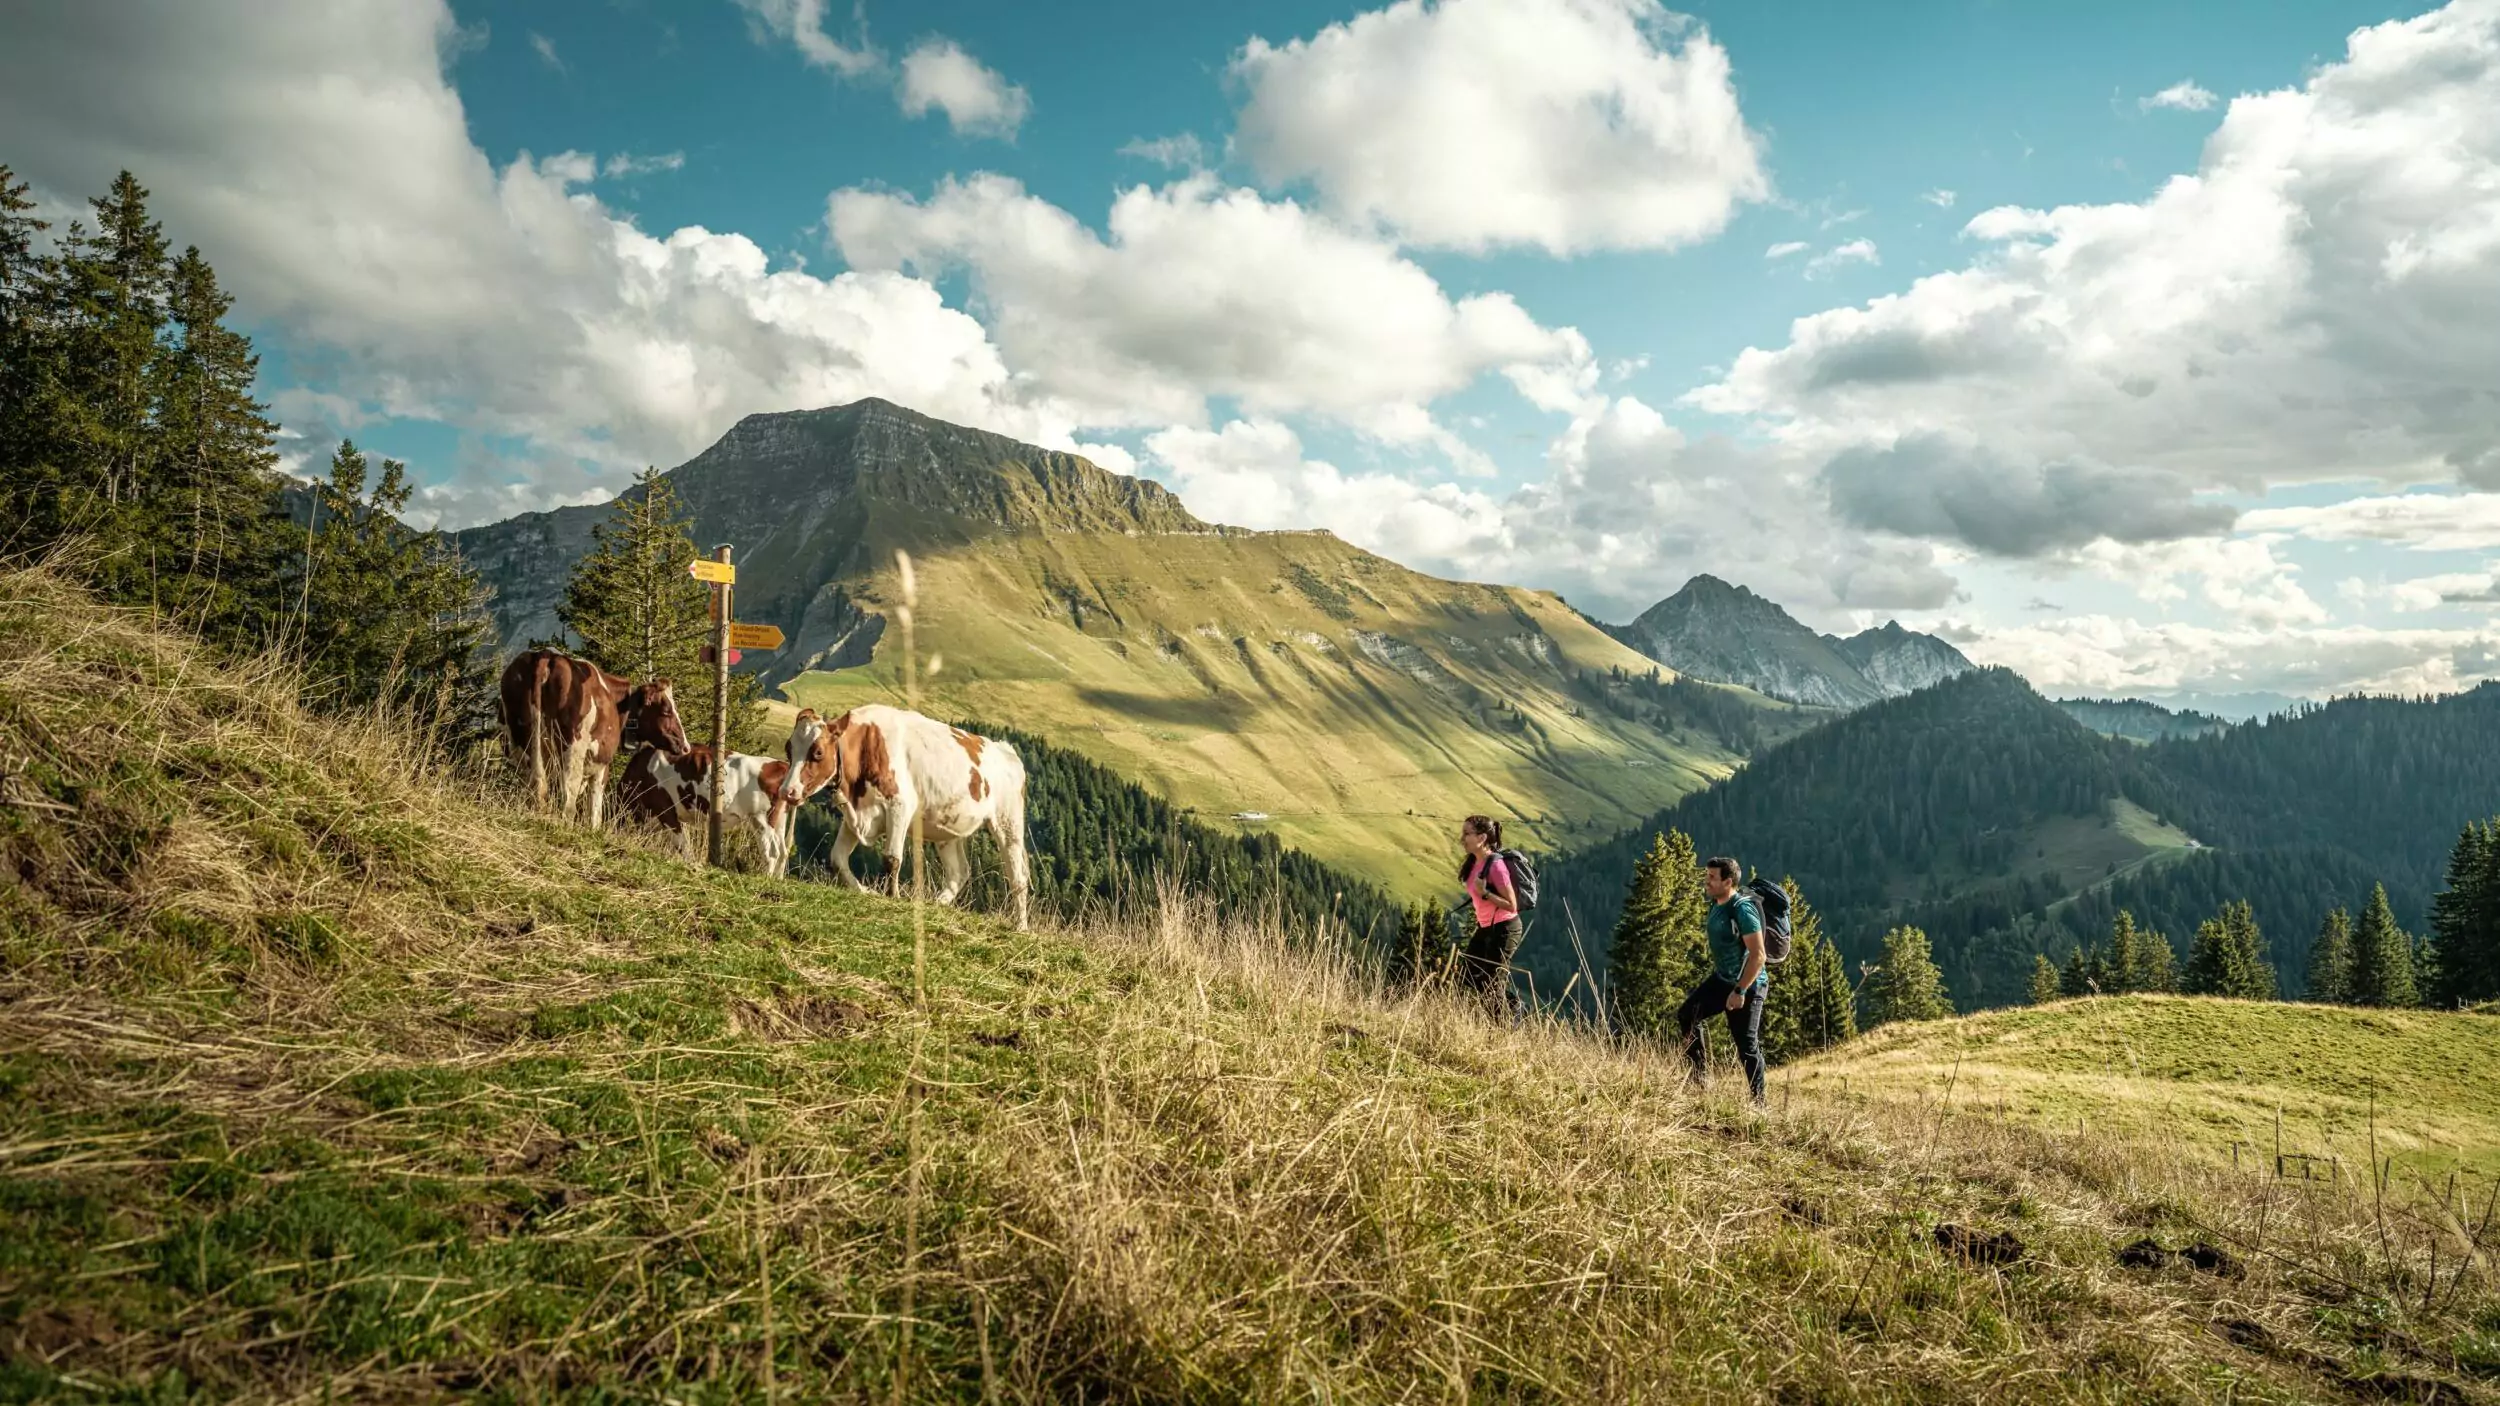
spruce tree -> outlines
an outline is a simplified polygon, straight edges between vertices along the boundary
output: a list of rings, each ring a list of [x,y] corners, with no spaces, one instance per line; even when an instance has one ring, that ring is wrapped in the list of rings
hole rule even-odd
[[[251,393],[259,362],[248,339],[223,324],[232,302],[195,246],[173,263],[168,286],[168,314],[174,335],[161,347],[150,372],[158,411],[155,501],[147,523],[151,556],[161,579],[174,572],[161,597],[177,607],[195,630],[221,643],[260,644],[281,607],[277,585],[292,529],[285,517],[274,467],[276,428]]]
[[[1611,1003],[1616,1021],[1623,1030],[1658,1039],[1674,1038],[1678,1007],[1707,966],[1705,923],[1708,902],[1692,843],[1686,835],[1672,830],[1654,837],[1648,853],[1637,863],[1610,943],[1608,965]]]
[[[302,556],[293,573],[290,629],[316,694],[338,707],[380,706],[409,714],[447,746],[478,740],[491,730],[496,700],[488,590],[439,535],[415,533],[397,519],[414,493],[402,461],[384,459],[379,478],[370,480],[370,461],[350,440],[342,440],[332,459],[330,477],[316,485],[313,518],[302,535]]]
[[[1793,881],[1782,881],[1790,896],[1791,945],[1789,958],[1776,969],[1771,981],[1762,1020],[1766,1058],[1780,1064],[1846,1041],[1856,1033],[1852,994],[1843,959],[1822,931],[1819,915],[1799,895]]]
[[[2088,945],[2079,944],[2069,955],[2059,972],[2058,983],[2060,995],[2069,998],[2087,997],[2095,993]]]
[[[686,565],[698,555],[690,523],[668,479],[649,466],[613,503],[608,519],[593,526],[593,549],[576,566],[556,615],[580,643],[579,654],[600,667],[639,683],[665,677],[675,683],[679,710],[691,741],[708,745],[712,734],[712,668],[700,657],[711,636],[711,588],[690,578]],[[760,678],[735,671],[730,675],[730,740],[733,750],[768,751],[771,740],[765,737]]]
[[[2412,1007],[2420,1004],[2413,967],[2411,938],[2396,925],[2382,884],[2376,887],[2352,933],[2348,999],[2355,1005],[2386,1007]]]
[[[1869,977],[1865,986],[1866,1026],[1870,1029],[1890,1022],[1938,1019],[1954,1012],[1940,972],[1933,962],[1928,937],[1920,928],[1906,926],[1893,928],[1884,936],[1882,962]]]
[[[2306,998],[2314,1003],[2352,1004],[2353,942],[2349,913],[2340,907],[2327,913],[2311,950],[2306,975]]]
[[[2261,1000],[2272,1000],[2276,993],[2275,975],[2266,955],[2263,938],[2247,901],[2227,903],[2217,916],[2201,924],[2190,954],[2183,984],[2187,993]]]
[[[1412,990],[1429,984],[1437,978],[1450,945],[1442,937],[1442,923],[1430,904],[1417,904],[1402,910],[1399,932],[1389,960],[1388,979],[1392,990]]]
[[[2172,944],[2164,933],[2140,930],[2137,935],[2137,959],[2133,990],[2154,993],[2171,993],[2177,989],[2176,957]]]
[[[2034,966],[2028,989],[2029,1001],[2035,1005],[2047,1004],[2063,998],[2063,993],[2059,970],[2044,953],[2035,953]]]
[[[2132,912],[2122,909],[2114,920],[2104,959],[2104,990],[2111,994],[2121,994],[2144,989],[2142,983],[2144,962],[2139,933]]]
[[[2452,848],[2442,890],[2434,899],[2431,912],[2432,962],[2430,989],[2434,1001],[2444,1009],[2500,999],[2500,816],[2466,825]]]

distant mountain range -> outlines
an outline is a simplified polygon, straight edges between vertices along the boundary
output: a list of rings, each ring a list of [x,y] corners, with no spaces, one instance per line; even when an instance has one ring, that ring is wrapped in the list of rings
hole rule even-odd
[[[1781,700],[1820,707],[1847,709],[1903,695],[1972,670],[1975,666],[1947,641],[1890,623],[1844,638],[1818,633],[1795,619],[1783,607],[1747,589],[1703,573],[1626,625],[1600,627],[1643,655],[1688,677],[1743,686]]]

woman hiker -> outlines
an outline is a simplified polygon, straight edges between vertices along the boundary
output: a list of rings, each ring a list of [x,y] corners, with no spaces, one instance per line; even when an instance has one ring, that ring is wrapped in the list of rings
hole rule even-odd
[[[1522,938],[1516,891],[1506,863],[1500,856],[1502,833],[1500,823],[1478,814],[1463,821],[1461,841],[1466,853],[1457,872],[1474,908],[1477,929],[1462,956],[1461,977],[1497,1018],[1507,1019],[1511,1012],[1509,963]]]

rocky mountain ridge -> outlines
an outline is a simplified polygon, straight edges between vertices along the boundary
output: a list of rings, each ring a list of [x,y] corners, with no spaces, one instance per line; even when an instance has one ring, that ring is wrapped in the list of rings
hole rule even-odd
[[[1847,709],[1912,692],[1971,671],[1974,665],[1947,641],[1890,623],[1843,638],[1818,633],[1795,619],[1783,607],[1747,589],[1703,573],[1625,626],[1601,625],[1610,635],[1663,666],[1697,679],[1740,685],[1788,702]]]

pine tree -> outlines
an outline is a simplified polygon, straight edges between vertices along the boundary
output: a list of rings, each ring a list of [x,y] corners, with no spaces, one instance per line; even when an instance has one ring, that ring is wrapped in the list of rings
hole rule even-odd
[[[2352,1003],[2353,945],[2350,917],[2346,910],[2338,907],[2327,914],[2311,950],[2306,977],[2306,998],[2314,1003],[2347,1004]]]
[[[2184,984],[2188,993],[2270,1001],[2276,994],[2275,975],[2266,955],[2263,937],[2245,900],[2226,904],[2219,914],[2200,925],[2188,962]]]
[[[179,573],[160,594],[178,607],[193,628],[213,639],[236,644],[259,644],[281,608],[278,587],[291,525],[286,522],[274,468],[276,428],[251,393],[259,362],[247,338],[223,325],[232,300],[220,287],[213,271],[194,246],[174,262],[169,279],[168,312],[174,335],[161,347],[150,371],[157,407],[155,498],[148,516],[149,554],[160,575]]]
[[[2442,891],[2434,899],[2430,916],[2434,952],[2430,989],[2437,1004],[2446,1009],[2500,998],[2500,817],[2466,825],[2452,848]]]
[[[1671,1039],[1676,1032],[1676,1014],[1686,994],[1708,967],[1705,930],[1707,899],[1691,840],[1679,831],[1655,835],[1650,850],[1637,864],[1610,943],[1608,971],[1615,1019],[1624,1030],[1654,1038]]]
[[[2063,993],[2059,970],[2044,953],[2036,953],[2033,972],[2029,984],[2028,993],[2031,1003],[2037,1005],[2050,1003],[2062,998]]]
[[[2121,994],[2141,990],[2144,961],[2139,934],[2132,913],[2122,909],[2114,920],[2104,960],[2104,990],[2112,994]]]
[[[1790,896],[1791,949],[1788,959],[1777,968],[1771,980],[1763,1017],[1763,1041],[1768,1060],[1781,1063],[1845,1042],[1856,1034],[1852,994],[1843,959],[1822,931],[1820,917],[1798,893],[1793,880],[1782,881]]]
[[[1411,990],[1433,983],[1439,976],[1450,945],[1443,938],[1443,927],[1435,910],[1428,904],[1420,904],[1403,909],[1396,943],[1391,952],[1388,969],[1388,981],[1392,990]]]
[[[2085,997],[2095,994],[2089,947],[2080,943],[2071,953],[2059,972],[2058,983],[2060,995],[2069,998]]]
[[[593,527],[594,548],[577,564],[556,615],[580,643],[580,654],[602,668],[640,683],[664,677],[677,683],[678,706],[691,740],[708,745],[712,734],[712,667],[700,657],[711,636],[711,589],[687,575],[687,564],[697,556],[690,523],[668,479],[648,466],[613,504],[609,518]],[[768,751],[759,676],[735,672],[730,676],[731,742],[733,750]]]
[[[1933,962],[1928,937],[1919,927],[1895,927],[1884,936],[1882,961],[1868,978],[1865,990],[1868,1029],[1891,1022],[1937,1019],[1954,1013],[1941,973]]]
[[[2157,932],[2139,931],[2137,937],[2137,957],[2134,989],[2141,992],[2170,993],[2177,989],[2176,956],[2172,945],[2167,935]]]
[[[398,521],[413,493],[404,462],[387,459],[369,487],[370,461],[350,440],[343,440],[332,458],[330,477],[316,486],[313,520],[303,532],[301,560],[293,572],[292,635],[298,641],[313,688],[335,707],[379,705],[409,713],[448,746],[473,741],[489,732],[494,712],[493,627],[485,608],[490,593],[440,536],[413,532]]]
[[[2421,1004],[2413,969],[2411,938],[2396,925],[2383,885],[2374,886],[2373,894],[2352,932],[2348,999],[2355,1005],[2386,1007],[2413,1007]]]

